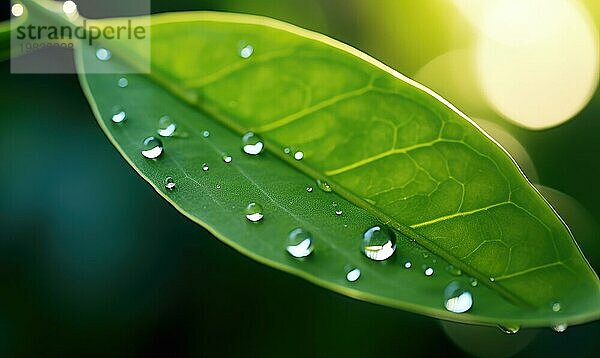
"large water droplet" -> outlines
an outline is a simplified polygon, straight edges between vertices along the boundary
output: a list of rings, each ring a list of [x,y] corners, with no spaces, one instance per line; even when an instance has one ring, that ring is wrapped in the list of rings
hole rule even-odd
[[[360,269],[353,267],[348,267],[346,271],[346,277],[347,281],[351,282],[355,282],[356,281],[360,278],[361,274],[361,273]]]
[[[452,275],[456,276],[460,276],[462,275],[462,271],[458,268],[452,265],[448,265],[446,268],[446,271],[450,273]]]
[[[222,158],[225,163],[231,163],[232,161],[232,157],[228,155],[224,155]]]
[[[313,251],[313,239],[311,233],[301,228],[298,228],[291,231],[288,237],[288,243],[286,249],[289,254],[297,258],[301,258],[309,256]]]
[[[365,255],[369,258],[376,261],[382,261],[388,259],[394,254],[396,247],[396,235],[391,229],[385,226],[374,226],[366,231],[363,236],[362,248]]]
[[[172,191],[173,190],[176,188],[176,185],[173,178],[169,176],[169,177],[166,178],[164,182],[165,188]]]
[[[502,332],[506,334],[511,335],[515,334],[519,332],[521,328],[520,325],[515,325],[517,324],[509,325],[503,324],[497,326]]]
[[[209,171],[210,169],[207,163],[203,163],[202,166],[202,170],[205,172]]]
[[[299,161],[303,159],[304,157],[304,153],[300,151],[299,151],[294,154],[294,158]]]
[[[122,88],[126,88],[129,84],[129,82],[127,78],[126,77],[122,77],[118,79],[117,83],[118,87]]]
[[[243,47],[242,47],[239,54],[241,55],[239,56],[245,59],[246,59],[252,56],[254,49],[252,45],[247,45]]]
[[[245,210],[245,215],[248,220],[252,222],[257,222],[263,219],[264,215],[263,214],[263,209],[261,205],[254,202],[253,202],[249,204],[248,205]]]
[[[127,116],[126,113],[123,108],[119,106],[115,106],[113,109],[111,120],[115,123],[120,123],[126,120]]]
[[[152,136],[147,138],[143,142],[143,147],[141,152],[143,156],[149,159],[155,159],[159,157],[163,152],[163,145],[161,140]]]
[[[335,211],[336,216],[340,216],[343,215],[343,211],[338,209],[338,210]]]
[[[462,313],[466,312],[471,309],[473,303],[473,299],[471,293],[462,288],[458,282],[452,282],[445,288],[444,295],[445,301],[444,305],[447,310],[454,313]]]
[[[16,3],[12,5],[11,10],[12,15],[16,17],[19,17],[23,15],[25,9],[23,5],[19,3]]]
[[[97,48],[96,55],[97,59],[101,61],[109,61],[112,56],[111,52],[108,49],[104,48],[99,48],[98,50]]]
[[[427,276],[432,276],[434,273],[434,269],[430,267],[428,267],[424,270],[424,274]]]
[[[322,180],[317,180],[317,186],[322,190],[325,192],[332,192],[332,188],[330,186],[326,181]]]
[[[568,325],[564,323],[560,323],[555,325],[551,328],[556,332],[559,333],[565,332],[568,327]]]
[[[175,132],[177,128],[177,126],[174,120],[169,116],[165,115],[160,118],[158,122],[158,134],[163,137],[168,137],[172,136]]]
[[[262,152],[264,148],[264,144],[262,140],[259,136],[252,132],[248,132],[242,137],[243,146],[242,148],[245,153],[251,155],[257,155]]]

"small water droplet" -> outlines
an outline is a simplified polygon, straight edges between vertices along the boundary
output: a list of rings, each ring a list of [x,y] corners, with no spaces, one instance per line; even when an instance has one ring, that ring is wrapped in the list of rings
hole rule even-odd
[[[313,192],[313,188],[311,187],[307,187],[306,190],[307,192],[312,193]]]
[[[263,209],[261,205],[254,202],[253,202],[249,204],[248,205],[245,210],[245,215],[248,220],[252,222],[258,222],[263,219],[264,215],[263,214]]]
[[[160,118],[158,124],[158,134],[163,137],[171,137],[175,132],[177,128],[177,126],[174,120],[169,116],[165,115]]]
[[[98,60],[103,61],[109,61],[112,56],[111,52],[108,49],[104,48],[100,48],[96,50],[96,56]]]
[[[412,267],[412,263],[410,261],[406,261],[404,264],[404,266],[406,269],[410,269]]]
[[[474,278],[470,278],[470,280],[469,280],[472,287],[476,287],[478,284],[478,280]]]
[[[283,150],[285,154],[289,154],[291,153],[291,149],[288,147],[284,148]]]
[[[564,323],[560,323],[555,325],[551,328],[556,332],[559,333],[565,332],[568,327],[568,325]]]
[[[288,237],[288,243],[286,249],[289,254],[297,258],[301,258],[309,256],[313,251],[313,239],[311,233],[301,228],[298,228],[291,231]]]
[[[126,88],[129,84],[129,82],[127,78],[125,77],[122,77],[117,80],[118,87],[122,88]]]
[[[551,307],[553,312],[559,312],[561,310],[561,306],[560,302],[554,302]]]
[[[424,274],[427,276],[432,276],[434,273],[434,269],[430,267],[429,267],[425,269]]]
[[[206,172],[209,171],[210,168],[209,167],[207,163],[203,163],[202,166],[202,170]]]
[[[304,157],[304,153],[300,151],[299,151],[294,154],[294,159],[298,160],[299,161],[303,159]]]
[[[217,184],[216,187],[216,189],[221,189],[222,188],[220,184]]]
[[[257,155],[262,152],[264,148],[264,144],[262,140],[259,136],[252,132],[248,132],[242,137],[243,146],[242,148],[245,153],[251,155]]]
[[[317,185],[322,191],[327,192],[332,192],[332,189],[329,184],[325,181],[321,180],[317,180]]]
[[[343,211],[341,210],[336,210],[335,212],[336,216],[340,216],[343,215]]]
[[[351,267],[346,270],[346,277],[347,281],[351,282],[355,282],[356,281],[360,278],[361,274],[361,273],[360,269],[353,267]]]
[[[240,51],[240,57],[241,57],[245,59],[249,58],[253,53],[254,51],[254,49],[252,45],[245,45]]]
[[[171,191],[175,189],[176,187],[176,185],[173,178],[169,176],[170,177],[165,178],[164,184],[166,189],[167,189]]]
[[[225,163],[231,163],[232,161],[232,157],[228,155],[224,155],[222,158]]]
[[[391,229],[385,226],[375,226],[370,228],[364,233],[362,245],[363,253],[369,258],[376,261],[381,261],[386,260],[392,256],[396,249],[396,235]]]
[[[210,136],[210,132],[205,130],[205,131],[202,132],[202,136],[205,138],[208,138]]]
[[[452,275],[456,276],[460,276],[462,275],[462,271],[458,268],[452,265],[448,265],[446,268],[446,272],[447,271]]]
[[[113,112],[111,119],[114,123],[120,123],[126,120],[127,116],[126,113],[123,108],[119,106],[115,106],[113,109],[112,114]]]
[[[506,325],[502,324],[504,325],[498,325],[497,327],[504,333],[508,335],[512,335],[517,333],[519,332],[521,328],[520,325]]]
[[[12,15],[16,17],[19,17],[23,15],[25,9],[23,5],[19,3],[16,3],[12,5],[11,10]]]
[[[444,292],[445,300],[444,307],[449,311],[455,313],[462,313],[466,312],[471,309],[473,303],[473,299],[471,293],[461,287],[459,283],[455,281],[449,284],[446,288]]]
[[[143,143],[143,147],[141,152],[143,156],[149,159],[155,159],[159,157],[163,152],[163,145],[161,140],[155,137],[151,136],[144,139]]]
[[[495,278],[494,277],[490,277],[489,280],[491,282],[495,282]]]

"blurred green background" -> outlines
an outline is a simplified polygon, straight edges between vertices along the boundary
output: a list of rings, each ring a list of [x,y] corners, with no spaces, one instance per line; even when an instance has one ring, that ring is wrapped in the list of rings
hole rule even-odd
[[[526,330],[510,337],[493,328],[466,327],[349,299],[257,263],[233,251],[171,208],[123,161],[97,125],[74,75],[11,75],[8,61],[0,64],[0,174],[3,181],[0,202],[0,356],[196,356],[203,355],[226,356],[420,356],[470,354],[486,356],[593,356],[600,351],[600,322],[574,327],[560,334],[548,329]],[[469,73],[470,61],[431,61],[457,49],[468,53],[477,40],[476,26],[456,7],[460,1],[438,0],[417,1],[401,0],[212,0],[152,0],[153,12],[212,9],[266,15],[327,34],[357,47],[408,76],[419,79],[448,98],[469,115],[486,120],[480,123],[503,143],[533,180],[550,189],[542,189],[571,227],[590,262],[599,271],[599,247],[600,189],[595,184],[600,175],[600,92],[596,90],[577,116],[557,128],[535,131],[525,129],[504,118],[484,98]],[[597,0],[587,0],[583,5],[597,40],[600,8]],[[8,19],[10,5],[4,1],[2,19]],[[510,143],[520,142],[524,150]]]

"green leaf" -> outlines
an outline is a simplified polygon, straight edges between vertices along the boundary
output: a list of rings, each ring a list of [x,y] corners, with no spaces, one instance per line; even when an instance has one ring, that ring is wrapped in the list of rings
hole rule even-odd
[[[184,13],[153,16],[151,75],[126,75],[129,84],[125,89],[116,85],[122,73],[130,72],[143,52],[111,42],[113,59],[100,64],[113,71],[114,75],[86,75],[86,68],[99,65],[93,48],[79,45],[77,55],[81,83],[102,128],[129,164],[178,210],[233,248],[263,263],[294,274],[348,296],[445,319],[473,323],[535,326],[579,323],[600,318],[600,284],[561,219],[532,186],[504,150],[451,105],[427,89],[360,52],[328,38],[272,20],[253,16],[217,13]],[[393,258],[380,263],[370,260],[360,250],[363,234],[369,227],[382,223],[394,227],[399,245]],[[157,135],[158,119],[168,114],[177,124],[175,135],[163,139],[165,151],[157,160],[146,159],[141,153],[143,138]],[[473,294],[473,306],[466,314],[451,313],[444,308],[444,289],[454,281]],[[288,233],[299,226],[314,236],[314,253],[305,259],[292,258],[286,251]],[[241,153],[241,136],[251,130],[263,136],[267,151],[257,157]],[[244,209],[251,201],[263,205],[264,220],[255,224],[245,219]],[[127,120],[114,124],[111,119],[115,105],[127,113]],[[346,270],[357,267],[362,273],[357,282],[346,281]],[[336,193],[318,190],[316,180],[326,180]],[[284,148],[304,153],[302,161],[284,152]],[[164,179],[172,176],[177,189],[165,189]],[[240,51],[249,45],[253,50],[250,56],[240,56]],[[434,268],[432,276],[423,275],[425,268]],[[232,163],[224,163],[222,156],[231,155]],[[478,280],[476,288],[470,285],[470,276]],[[557,301],[561,308],[557,313],[552,308]],[[464,274],[454,276],[458,268]],[[412,268],[403,267],[410,260]]]

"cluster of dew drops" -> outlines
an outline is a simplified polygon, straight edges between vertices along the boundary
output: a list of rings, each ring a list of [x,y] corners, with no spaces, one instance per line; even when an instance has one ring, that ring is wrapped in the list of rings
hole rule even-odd
[[[377,225],[370,228],[364,232],[361,244],[361,251],[367,258],[373,261],[388,261],[396,251],[396,234],[392,229],[384,225]],[[142,143],[141,154],[148,159],[158,159],[164,151],[164,147],[160,137],[171,137],[177,134],[177,124],[170,116],[165,115],[159,118],[157,132],[159,137],[151,136],[144,139]],[[443,306],[447,311],[459,314],[467,312],[473,307],[473,294],[458,281],[453,281],[445,287]],[[308,231],[302,228],[297,228],[289,232],[285,249],[288,254],[297,259],[304,259],[313,254],[315,241],[313,235]],[[248,132],[241,139],[243,153],[252,156],[256,156],[262,153],[265,148],[262,138],[256,133]],[[244,217],[251,223],[260,223],[264,217],[264,208],[256,202],[250,202],[244,210]],[[361,271],[357,266],[347,265],[345,269],[345,281],[352,283],[358,281],[361,276]],[[112,111],[111,118],[112,122],[119,124],[127,120],[127,115],[123,107],[115,106]],[[497,325],[505,334],[514,334],[520,331],[520,325],[512,324]],[[239,56],[243,59],[249,59],[255,51],[251,45],[245,45],[239,49]],[[101,48],[96,51],[96,58],[101,61],[107,61],[111,59],[111,52],[107,49]],[[287,147],[283,149],[285,155],[290,155],[297,161],[303,160],[305,155],[303,151],[294,151]],[[325,180],[317,180],[316,185],[322,192],[333,192],[332,187]],[[173,178],[169,176],[164,181],[164,188],[171,191],[176,190],[176,184]],[[445,271],[454,276],[461,276],[463,271],[449,264]],[[118,88],[128,88],[129,80],[125,77],[120,77],[117,82]],[[434,268],[427,265],[422,266],[424,276],[429,277],[434,275]],[[567,325],[563,323],[557,323],[552,328],[557,332],[562,332],[567,329]],[[561,303],[553,302],[550,309],[554,312],[561,312]],[[222,161],[226,164],[232,163],[233,159],[229,154],[222,154]],[[335,216],[343,216],[343,211],[333,202]],[[414,266],[411,261],[404,261],[402,265],[406,270],[410,269]],[[478,280],[470,277],[468,286],[474,287],[478,286]],[[207,163],[203,163],[201,169],[206,172],[210,169]],[[314,187],[308,186],[305,191],[312,194]],[[202,136],[206,138],[210,136],[209,131],[203,131]],[[492,283],[495,278],[489,278]],[[219,184],[216,189],[221,189]]]

